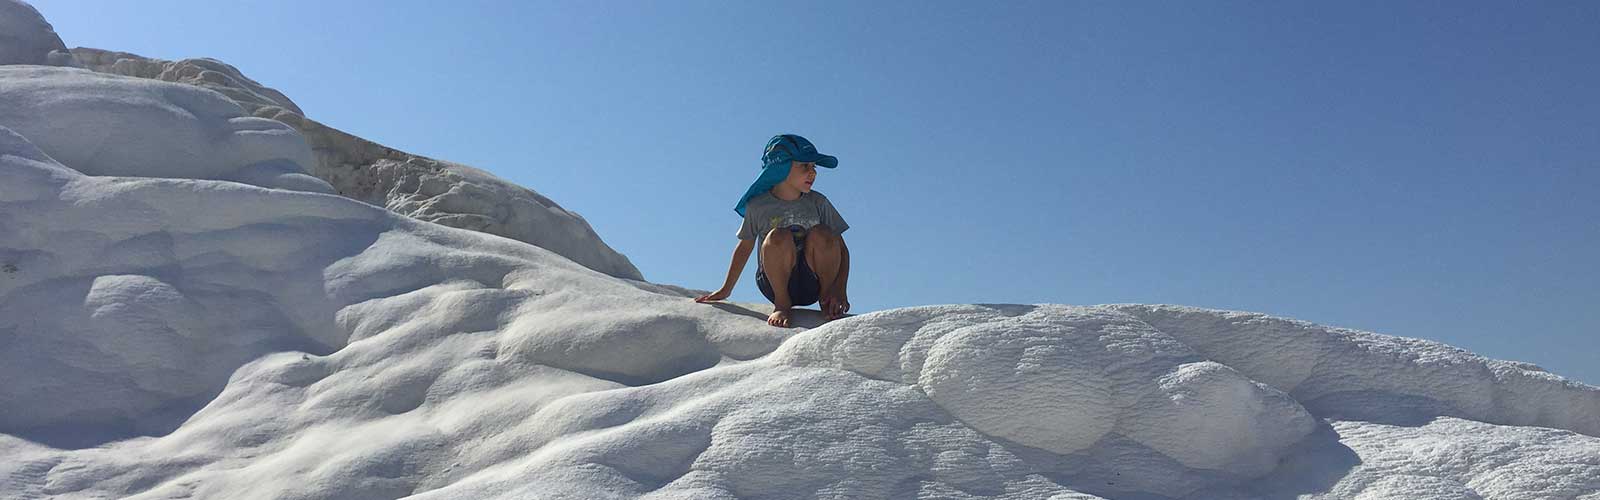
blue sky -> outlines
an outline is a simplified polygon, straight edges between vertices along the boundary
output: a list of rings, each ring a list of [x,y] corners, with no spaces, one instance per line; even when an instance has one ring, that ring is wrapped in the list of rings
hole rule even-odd
[[[760,148],[776,133],[799,133],[842,161],[815,183],[849,220],[854,311],[943,303],[1168,303],[1263,312],[1334,325],[1447,342],[1491,357],[1528,361],[1588,383],[1600,383],[1600,47],[1600,3],[1590,2],[746,2],[98,1],[34,1],[66,43],[164,58],[215,57],[291,97],[314,119],[398,149],[479,167],[536,190],[581,214],[652,281],[705,289],[721,285],[740,223],[731,206],[758,172]],[[733,299],[758,302],[751,261]]]

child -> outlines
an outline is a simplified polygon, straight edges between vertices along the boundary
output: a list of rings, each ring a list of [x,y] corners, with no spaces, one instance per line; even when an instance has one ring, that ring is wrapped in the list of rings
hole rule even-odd
[[[725,284],[715,292],[696,298],[696,302],[717,301],[729,297],[753,249],[760,247],[756,285],[775,306],[767,321],[771,326],[789,327],[792,307],[819,303],[825,318],[830,321],[842,316],[850,307],[846,293],[849,270],[849,253],[841,234],[849,228],[827,197],[811,189],[817,174],[816,167],[837,168],[837,158],[819,153],[813,144],[798,135],[782,134],[770,139],[763,153],[763,171],[734,208],[744,219]]]

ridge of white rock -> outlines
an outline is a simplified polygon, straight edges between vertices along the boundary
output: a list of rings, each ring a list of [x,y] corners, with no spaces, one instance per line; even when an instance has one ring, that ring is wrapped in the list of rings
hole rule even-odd
[[[135,54],[80,47],[70,50],[76,64],[98,72],[181,83],[215,90],[236,102],[248,114],[285,123],[298,130],[309,144],[315,159],[304,164],[309,173],[331,184],[338,193],[420,220],[497,235],[544,247],[600,272],[623,278],[642,280],[642,275],[625,256],[606,245],[582,216],[530,189],[506,181],[474,167],[430,158],[386,147],[307,118],[300,108],[284,94],[250,79],[232,65],[206,58],[171,61],[143,57]]]
[[[303,166],[313,163],[311,152],[298,132],[281,122],[248,116],[232,101],[219,94],[192,86],[102,74],[75,68],[17,65],[0,67],[0,124],[21,134],[62,164],[89,175],[102,175],[230,180],[264,187],[333,193],[331,185],[307,174]]]
[[[271,106],[281,108],[300,115],[305,114],[295,103],[282,93],[247,77],[235,67],[211,58],[196,58],[174,61],[146,58],[135,54],[81,47],[69,50],[79,66],[97,72],[194,85],[218,92],[237,103],[248,113],[253,113],[261,106]]]
[[[1531,364],[1490,359],[1445,344],[1419,339],[1388,336],[1247,312],[1224,312],[1177,306],[1131,304],[1116,307],[1172,335],[1207,358],[1233,367],[1251,378],[1285,391],[1321,415],[1363,420],[1413,423],[1440,416],[1451,416],[1497,424],[1559,428],[1600,437],[1600,391],[1591,386],[1557,376]],[[1204,335],[1186,335],[1190,332],[1208,332]]]

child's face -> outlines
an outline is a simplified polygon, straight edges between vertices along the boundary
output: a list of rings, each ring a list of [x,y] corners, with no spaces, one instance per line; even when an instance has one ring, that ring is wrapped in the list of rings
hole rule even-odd
[[[817,175],[817,171],[814,163],[808,162],[792,161],[791,170],[784,183],[803,193],[810,192]]]

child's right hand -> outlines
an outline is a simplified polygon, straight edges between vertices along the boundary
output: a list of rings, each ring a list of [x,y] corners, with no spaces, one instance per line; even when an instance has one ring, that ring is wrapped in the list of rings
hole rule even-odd
[[[700,303],[715,301],[719,301],[730,296],[730,292],[725,290],[719,290],[709,294],[703,295],[695,299],[695,302]]]

